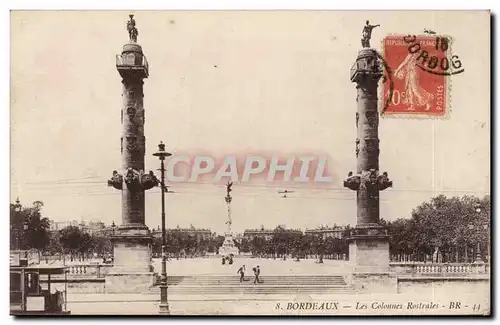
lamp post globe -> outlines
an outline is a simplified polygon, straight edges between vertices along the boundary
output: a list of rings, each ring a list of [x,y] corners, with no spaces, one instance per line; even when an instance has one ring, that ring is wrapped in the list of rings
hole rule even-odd
[[[162,161],[166,159],[164,158],[171,156],[172,154],[165,151],[165,144],[162,143],[164,142],[160,142],[160,143],[158,146],[158,151],[152,155],[157,157]]]

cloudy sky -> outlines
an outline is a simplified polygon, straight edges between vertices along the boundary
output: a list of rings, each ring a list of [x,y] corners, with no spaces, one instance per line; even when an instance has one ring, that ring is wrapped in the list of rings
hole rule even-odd
[[[146,119],[146,169],[156,170],[160,165],[152,155],[161,140],[173,154],[206,154],[218,157],[250,154],[286,156],[304,154],[329,157],[328,170],[334,181],[326,187],[312,184],[296,189],[289,199],[282,199],[277,190],[294,188],[286,184],[234,185],[233,230],[238,231],[262,226],[271,227],[281,223],[293,228],[356,223],[355,193],[342,187],[342,181],[350,170],[356,170],[355,137],[356,88],[349,80],[349,71],[359,51],[361,30],[366,19],[381,26],[373,32],[372,45],[378,49],[384,36],[396,34],[421,34],[425,28],[453,37],[453,52],[460,56],[466,72],[449,78],[451,113],[446,120],[386,118],[380,121],[381,154],[380,169],[389,173],[395,187],[381,193],[381,218],[409,217],[414,207],[440,193],[448,196],[470,194],[482,196],[490,191],[490,161],[489,17],[487,13],[435,12],[364,12],[159,12],[135,12],[139,38],[150,65],[150,76],[144,84]],[[53,220],[99,220],[121,224],[121,197],[119,192],[106,186],[112,171],[120,168],[120,138],[121,82],[115,66],[115,58],[129,38],[124,26],[129,12],[13,12],[11,25],[11,200],[18,196],[25,205],[37,199],[45,202],[44,213]],[[225,229],[226,212],[224,187],[203,183],[171,185],[176,193],[167,195],[167,225],[207,227],[219,232]],[[146,224],[155,228],[160,222],[160,195],[158,189],[147,192],[146,199]]]

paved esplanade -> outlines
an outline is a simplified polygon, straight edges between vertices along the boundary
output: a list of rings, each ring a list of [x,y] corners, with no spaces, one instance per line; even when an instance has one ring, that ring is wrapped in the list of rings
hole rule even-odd
[[[413,293],[397,294],[364,294],[358,293],[341,295],[337,294],[279,295],[274,294],[264,295],[221,295],[211,296],[207,295],[171,296],[169,300],[170,304],[171,315],[270,315],[274,316],[287,315],[371,315],[415,315],[470,315],[471,311],[465,308],[457,309],[450,309],[445,307],[455,298],[449,296],[449,293],[442,291],[433,295],[432,301],[440,303],[442,307],[436,310],[416,309],[407,309],[408,301],[415,305],[424,305],[429,304],[429,294]],[[158,315],[158,295],[123,294],[95,295],[79,294],[81,295],[68,296],[68,309],[75,315]],[[488,310],[490,304],[487,294],[478,296],[477,292],[460,292],[460,299],[464,304],[473,305],[481,305],[482,310]],[[403,303],[404,309],[375,309],[383,304],[387,305]],[[304,307],[316,303],[316,310],[301,310],[297,308],[302,302]],[[358,304],[369,307],[365,309],[355,309]],[[322,309],[317,308],[322,304],[328,308]],[[333,303],[337,303],[337,309],[334,308]]]
[[[336,260],[324,260],[324,263],[317,263],[317,259],[304,259],[297,262],[290,258],[284,261],[280,259],[251,258],[238,256],[234,260],[234,264],[230,265],[228,264],[222,265],[219,258],[173,259],[169,260],[167,264],[169,271],[169,276],[176,275],[231,275],[238,276],[236,273],[240,266],[245,265],[246,269],[245,276],[253,276],[252,268],[258,265],[260,266],[262,276],[280,275],[284,276],[299,275],[330,275],[339,274],[346,275],[350,272],[351,268],[348,261]],[[154,259],[155,270],[160,267],[161,259]]]

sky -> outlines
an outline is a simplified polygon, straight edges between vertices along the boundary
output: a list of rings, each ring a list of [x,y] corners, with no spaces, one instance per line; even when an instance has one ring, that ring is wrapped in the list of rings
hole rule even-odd
[[[421,34],[425,28],[453,37],[452,50],[460,56],[465,72],[448,78],[450,113],[446,119],[383,118],[380,122],[380,171],[387,171],[394,185],[381,193],[381,217],[388,220],[411,216],[412,209],[435,195],[460,196],[465,194],[483,196],[490,192],[490,82],[489,15],[485,12],[369,12],[328,11],[198,12],[139,11],[135,13],[140,43],[149,62],[150,74],[144,85],[146,169],[158,173],[159,161],[152,156],[161,140],[173,154],[207,154],[216,157],[253,154],[286,156],[304,154],[329,157],[328,171],[334,181],[326,187],[312,184],[298,188],[288,184],[234,185],[232,207],[233,230],[284,225],[290,228],[311,228],[323,225],[356,224],[356,193],[342,187],[342,181],[356,165],[355,148],[356,87],[349,79],[349,71],[359,51],[361,31],[366,19],[381,26],[373,31],[372,46],[380,50],[382,39],[388,35]],[[113,170],[121,168],[120,139],[121,81],[115,66],[115,57],[129,39],[125,26],[129,12],[111,11],[12,11],[11,21],[11,202],[17,197],[26,205],[36,200],[44,201],[43,214],[56,221],[87,220],[121,223],[121,192],[106,186]],[[175,193],[167,195],[167,227],[197,226],[223,233],[227,216],[224,186],[204,183],[173,183]],[[146,225],[154,227],[161,223],[160,191],[154,188],[146,193]],[[277,191],[287,188],[296,190],[285,200]]]

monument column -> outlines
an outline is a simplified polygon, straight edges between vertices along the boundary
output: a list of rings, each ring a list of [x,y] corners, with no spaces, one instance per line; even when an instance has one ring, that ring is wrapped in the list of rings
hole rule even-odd
[[[230,192],[232,191],[232,187],[233,183],[229,181],[226,186],[226,190],[227,194],[226,193],[225,199],[227,206],[228,216],[228,220],[226,223],[228,226],[228,230],[225,234],[225,238],[223,243],[219,250],[219,253],[224,256],[237,255],[239,252],[237,248],[234,243],[232,231],[231,205],[232,199]]]
[[[232,234],[231,226],[232,226],[231,210],[231,206],[232,198],[230,194],[232,185],[232,183],[228,183],[227,188],[227,194],[225,198],[225,200],[227,204],[228,217],[228,221],[226,223],[228,226],[228,233],[231,234]]]
[[[357,223],[349,239],[349,260],[353,266],[353,274],[365,274],[361,276],[368,284],[375,281],[373,277],[377,275],[389,274],[389,238],[385,229],[380,225],[379,206],[379,192],[393,185],[386,172],[379,174],[379,143],[378,130],[379,120],[377,90],[378,92],[378,83],[383,74],[382,67],[377,51],[369,46],[369,41],[371,34],[371,30],[377,26],[370,25],[368,21],[363,31],[362,48],[359,52],[355,63],[351,69],[351,81],[356,83],[357,93],[357,105],[356,120],[357,134],[356,145],[357,167],[356,174],[350,172],[343,185],[357,193]],[[366,287],[366,283],[361,286]]]
[[[108,181],[108,185],[122,191],[122,222],[112,238],[114,249],[114,264],[112,269],[106,277],[106,291],[111,292],[138,292],[147,291],[153,283],[153,277],[151,261],[151,249],[152,237],[148,228],[145,224],[145,191],[158,185],[158,181],[153,172],[145,173],[144,168],[145,142],[144,130],[143,81],[149,74],[148,64],[141,47],[137,42],[138,33],[132,14],[127,24],[130,40],[123,47],[122,53],[116,56],[116,67],[122,79],[122,95],[123,101],[121,113],[122,130],[121,145],[122,164],[120,173],[114,170],[112,178]]]

